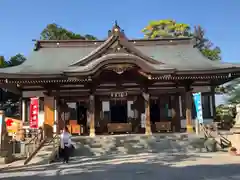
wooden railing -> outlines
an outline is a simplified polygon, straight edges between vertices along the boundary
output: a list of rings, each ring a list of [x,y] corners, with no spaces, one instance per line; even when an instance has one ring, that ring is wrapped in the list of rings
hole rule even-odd
[[[214,123],[210,125],[200,125],[200,129],[204,134],[206,139],[207,138],[214,138],[214,139],[219,136],[220,142],[218,142],[218,143],[221,148],[230,147],[231,145],[231,141],[230,141],[225,137],[218,131],[218,124],[216,123]]]
[[[44,132],[39,132],[35,134],[34,134],[32,138],[27,142],[25,144],[25,151],[26,157],[29,157],[32,153],[39,145],[44,139],[42,133]]]
[[[42,131],[36,134],[25,144],[25,148],[24,152],[26,157],[26,159],[24,163],[24,165],[28,163],[36,154],[42,147],[47,140],[47,137],[43,138],[43,134],[42,134],[43,132]]]

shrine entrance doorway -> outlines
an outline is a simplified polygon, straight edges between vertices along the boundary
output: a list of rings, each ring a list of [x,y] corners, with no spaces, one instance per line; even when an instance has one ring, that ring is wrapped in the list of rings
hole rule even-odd
[[[128,114],[127,111],[127,100],[111,100],[110,103],[110,114],[111,120],[110,118],[111,123],[127,123]]]

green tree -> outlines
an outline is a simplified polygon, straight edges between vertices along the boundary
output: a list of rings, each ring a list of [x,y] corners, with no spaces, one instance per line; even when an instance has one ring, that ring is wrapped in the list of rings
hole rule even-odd
[[[8,65],[8,67],[16,66],[22,64],[26,59],[27,58],[23,55],[19,53],[17,54],[16,55],[11,57],[7,63]]]
[[[86,40],[96,40],[98,39],[94,36],[89,34],[87,34],[84,36]]]
[[[4,56],[0,56],[0,68],[3,68],[8,67],[8,63],[5,59]]]
[[[196,44],[195,46],[201,51],[204,56],[213,61],[217,61],[221,60],[221,49],[218,47],[213,45],[213,43],[207,38],[206,37],[205,32],[202,28],[201,26],[196,27],[195,25],[193,35],[191,36],[194,36],[196,40]]]
[[[3,68],[15,66],[22,64],[26,59],[24,55],[23,57],[23,55],[19,53],[17,54],[16,55],[11,57],[9,60],[10,61],[6,61],[4,57],[5,56],[0,56],[0,68]]]
[[[240,78],[239,78],[237,79],[236,79],[227,84],[224,88],[224,92],[228,95],[228,102],[233,104],[237,104],[240,103]]]
[[[211,60],[221,60],[221,52],[220,48],[213,45],[209,39],[205,37],[205,32],[200,26],[196,27],[195,27],[194,31],[192,31],[190,25],[183,23],[178,23],[175,21],[171,19],[164,19],[166,20],[150,21],[149,23],[142,31],[144,34],[145,38],[149,39],[164,38],[176,38],[187,37],[191,37],[195,36],[197,40],[197,45],[196,47],[201,51],[204,56]]]
[[[145,37],[149,39],[172,37],[186,37],[191,36],[190,30],[190,26],[186,24],[180,23],[176,23],[176,21],[169,19],[165,19],[167,20],[150,21],[149,24],[141,31],[143,32]]]
[[[40,39],[45,40],[67,40],[74,39],[89,40],[93,40],[98,39],[92,35],[81,35],[68,30],[54,23],[53,24],[49,24],[45,27],[41,33],[40,38]]]

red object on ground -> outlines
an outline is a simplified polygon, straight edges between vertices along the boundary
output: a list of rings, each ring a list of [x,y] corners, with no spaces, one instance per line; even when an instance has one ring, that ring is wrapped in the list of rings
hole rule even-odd
[[[9,127],[10,126],[12,126],[13,120],[11,119],[7,119],[6,121],[6,125]]]

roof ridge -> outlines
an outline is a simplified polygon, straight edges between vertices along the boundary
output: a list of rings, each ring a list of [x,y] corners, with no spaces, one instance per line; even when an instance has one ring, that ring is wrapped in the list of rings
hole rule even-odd
[[[128,41],[160,41],[177,40],[190,40],[194,38],[192,37],[169,37],[165,38],[158,38],[150,39],[142,38],[138,38],[128,39]],[[48,42],[50,43],[57,42],[55,43],[60,42],[103,42],[107,40],[105,39],[99,40],[101,39],[95,40],[91,40],[75,39],[70,39],[68,40],[32,40],[34,41],[42,43],[48,43]]]
[[[35,51],[40,49],[41,48],[52,48],[71,47],[83,47],[96,46],[105,42],[108,38],[104,40],[40,40],[36,41],[35,46]],[[148,46],[152,44],[153,45],[170,45],[175,43],[178,44],[193,44],[193,39],[191,38],[164,38],[162,39],[128,39],[126,40],[130,43],[134,43],[135,46]]]

